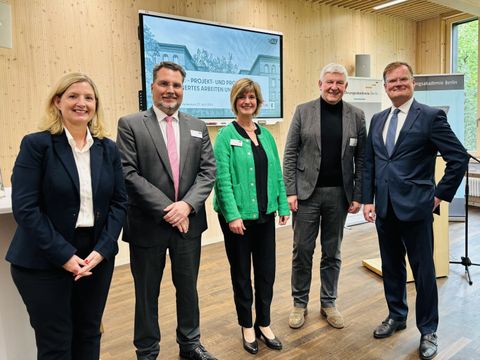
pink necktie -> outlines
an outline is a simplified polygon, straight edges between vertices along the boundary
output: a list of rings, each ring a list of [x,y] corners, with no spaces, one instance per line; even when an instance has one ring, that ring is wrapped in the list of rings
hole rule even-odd
[[[174,185],[175,193],[175,200],[179,199],[178,198],[179,174],[179,159],[178,155],[177,150],[175,135],[172,123],[174,117],[168,116],[165,118],[166,122],[167,145],[167,149],[173,176]]]

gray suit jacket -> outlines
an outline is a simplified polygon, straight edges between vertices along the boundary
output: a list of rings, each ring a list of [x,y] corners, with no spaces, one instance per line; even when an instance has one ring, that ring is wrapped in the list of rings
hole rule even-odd
[[[163,220],[165,208],[173,202],[175,198],[172,173],[168,156],[167,148],[156,116],[152,108],[146,111],[121,117],[118,123],[117,145],[121,154],[126,186],[129,197],[129,205],[123,235],[123,240],[141,246],[154,246],[173,231],[179,231]],[[199,237],[207,228],[206,216],[204,204],[213,187],[215,179],[215,161],[207,128],[205,123],[187,114],[179,112],[180,144],[180,167],[179,198],[192,206],[193,210],[189,217],[190,225],[186,237]]]
[[[284,178],[287,195],[297,195],[299,200],[307,200],[314,191],[319,174],[321,161],[321,122],[320,99],[318,99],[299,105],[296,110],[291,123],[284,152]],[[341,164],[342,169],[344,190],[348,203],[354,201],[361,202],[361,181],[366,135],[365,116],[362,110],[343,101],[343,111],[342,160]]]

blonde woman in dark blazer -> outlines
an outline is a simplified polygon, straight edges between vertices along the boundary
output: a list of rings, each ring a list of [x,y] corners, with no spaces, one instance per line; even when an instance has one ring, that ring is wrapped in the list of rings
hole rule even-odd
[[[35,334],[39,360],[59,359],[84,360],[98,360],[100,349],[100,326],[114,267],[114,258],[118,250],[117,240],[125,218],[127,199],[119,153],[114,142],[105,137],[102,108],[97,88],[89,77],[80,73],[71,73],[64,76],[54,88],[49,97],[41,132],[32,133],[23,138],[13,171],[12,180],[12,197],[13,213],[18,225],[6,257],[11,264],[12,277],[27,308]]]

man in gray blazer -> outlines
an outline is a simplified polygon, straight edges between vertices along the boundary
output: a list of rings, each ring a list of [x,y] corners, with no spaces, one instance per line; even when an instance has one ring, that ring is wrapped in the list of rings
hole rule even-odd
[[[298,329],[304,324],[311,282],[312,261],[316,240],[320,229],[320,241],[322,252],[320,265],[321,287],[320,293],[321,313],[334,328],[344,328],[344,319],[336,307],[337,287],[341,263],[341,243],[347,213],[357,213],[361,206],[361,178],[366,134],[365,117],[363,111],[343,101],[342,97],[348,85],[346,69],[340,64],[327,64],[322,70],[318,84],[321,92],[320,98],[298,106],[292,120],[287,139],[284,156],[284,179],[290,208],[293,213],[293,225],[294,233],[291,283],[294,306],[289,318],[289,327]]]
[[[172,62],[162,62],[154,67],[151,87],[154,106],[146,111],[125,116],[119,119],[117,144],[122,156],[122,162],[129,201],[128,213],[122,240],[129,242],[131,269],[134,278],[136,299],[135,310],[134,342],[138,360],[155,360],[159,353],[160,332],[158,322],[158,300],[166,256],[168,248],[171,263],[172,278],[176,289],[177,319],[176,338],[180,348],[180,357],[186,359],[216,359],[200,344],[198,295],[196,290],[200,258],[201,234],[207,227],[204,203],[211,191],[215,178],[215,163],[209,136],[205,123],[179,111],[183,96],[183,82],[186,74],[182,67]]]

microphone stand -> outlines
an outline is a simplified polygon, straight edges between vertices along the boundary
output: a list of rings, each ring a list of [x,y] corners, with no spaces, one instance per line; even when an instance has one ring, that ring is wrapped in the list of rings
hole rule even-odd
[[[469,267],[473,265],[476,266],[480,266],[480,264],[472,263],[468,255],[468,217],[469,195],[469,163],[467,165],[466,177],[465,192],[465,238],[465,256],[461,256],[461,261],[450,261],[449,264],[459,264],[465,267],[465,271],[466,279],[469,285],[473,285],[473,284],[469,270]],[[468,153],[469,161],[472,159],[478,163],[480,163],[480,160],[473,156]]]

